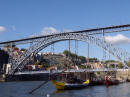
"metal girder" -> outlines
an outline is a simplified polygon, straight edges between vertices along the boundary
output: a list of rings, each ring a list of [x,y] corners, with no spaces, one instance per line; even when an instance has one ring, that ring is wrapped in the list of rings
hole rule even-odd
[[[50,36],[51,37],[40,38],[37,43],[35,43],[31,46],[30,46],[28,50],[18,56],[18,58],[12,58],[11,61],[12,59],[11,63],[12,61],[11,69],[9,73],[9,74],[13,74],[14,73],[16,69],[22,69],[26,64],[28,60],[29,56],[31,56],[31,54],[35,54],[37,53],[49,45],[54,43],[57,42],[71,39],[72,40],[78,40],[88,42],[92,44],[94,44],[103,49],[107,52],[114,56],[118,59],[124,63],[124,67],[128,68],[127,63],[130,59],[130,54],[120,48],[113,46],[115,45],[110,44],[103,40],[95,36],[86,34],[87,33],[63,33],[65,34],[61,34]]]
[[[78,31],[68,32],[58,33],[50,35],[42,35],[34,37],[28,38],[26,38],[15,40],[10,41],[0,42],[0,47],[2,47],[6,44],[7,45],[14,44],[15,45],[24,44],[31,43],[33,41],[34,42],[38,42],[37,39],[49,37],[55,35],[62,35],[68,33],[85,33],[89,35],[99,34],[106,33],[118,32],[125,31],[130,31],[130,24],[125,24],[127,25],[123,25],[113,26],[107,27],[97,28],[85,30]]]

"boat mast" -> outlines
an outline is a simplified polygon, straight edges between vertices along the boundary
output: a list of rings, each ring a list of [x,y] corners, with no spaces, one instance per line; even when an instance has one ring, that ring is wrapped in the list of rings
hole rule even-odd
[[[87,52],[88,50],[87,55],[87,59],[86,70],[87,68],[87,64],[89,67],[89,47],[90,47],[88,42],[88,47]],[[86,72],[85,71],[86,76],[86,80],[88,76],[87,77],[88,73]]]
[[[88,58],[87,63],[89,66],[89,42],[88,44],[88,57],[87,60]]]
[[[78,54],[78,42],[79,41],[75,40],[75,61],[74,59],[75,64],[73,65],[77,66],[77,62],[78,62],[77,58]]]
[[[67,70],[68,72],[69,67],[68,69],[69,66],[68,65],[70,65],[70,39],[69,37],[68,46],[68,51],[69,49],[68,54],[68,58],[69,64],[67,64]],[[67,78],[67,72],[66,73],[66,80]]]
[[[69,66],[70,64],[70,52],[71,54],[70,47],[70,37],[69,39],[69,51],[68,55],[69,61]],[[68,64],[67,66],[67,71],[68,69]]]

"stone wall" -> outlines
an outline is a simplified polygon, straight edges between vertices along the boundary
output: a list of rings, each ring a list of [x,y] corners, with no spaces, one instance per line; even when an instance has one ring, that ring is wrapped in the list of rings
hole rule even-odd
[[[116,79],[119,80],[126,80],[126,79],[130,80],[130,70],[126,71],[117,71],[116,74]]]

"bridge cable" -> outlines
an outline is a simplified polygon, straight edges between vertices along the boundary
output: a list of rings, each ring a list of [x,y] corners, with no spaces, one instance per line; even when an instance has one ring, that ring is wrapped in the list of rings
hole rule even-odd
[[[75,40],[75,54],[74,65],[77,66],[78,62],[78,42],[79,41]]]
[[[103,59],[103,65],[106,59],[106,53],[104,48],[103,50],[103,57],[102,61]],[[105,38],[104,33],[105,35],[104,30],[102,30],[103,38],[104,43],[105,42]]]
[[[52,54],[51,59],[52,63],[51,61],[51,65],[54,65],[54,44],[51,45],[51,50]]]
[[[86,54],[88,54],[87,58],[88,56],[87,61],[87,65],[89,65],[89,48],[90,46],[88,42],[88,53]]]
[[[71,54],[70,43],[70,38],[69,40],[69,49],[68,47],[69,51],[68,55],[69,61],[69,66],[70,64],[71,59],[70,61],[71,57],[70,59],[71,56],[69,55]],[[67,68],[68,70],[68,65]]]

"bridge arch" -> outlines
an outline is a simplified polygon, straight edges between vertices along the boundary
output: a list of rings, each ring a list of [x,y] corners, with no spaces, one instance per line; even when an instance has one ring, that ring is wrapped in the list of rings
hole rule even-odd
[[[25,65],[28,60],[28,58],[32,53],[36,54],[37,53],[46,47],[56,42],[67,40],[77,40],[91,43],[92,44],[96,45],[101,48],[105,50],[107,52],[114,56],[119,60],[124,63],[124,67],[128,68],[127,63],[128,60],[130,60],[130,56],[129,53],[120,48],[115,47],[114,45],[110,44],[103,40],[95,36],[84,34],[86,33],[63,33],[65,34],[60,34],[52,35],[48,37],[42,38],[37,40],[37,42],[30,47],[29,48],[28,50],[23,53],[19,55],[17,59],[13,58],[11,64],[11,68],[9,72],[9,74],[13,74],[15,71],[15,70],[19,68],[22,69]]]

